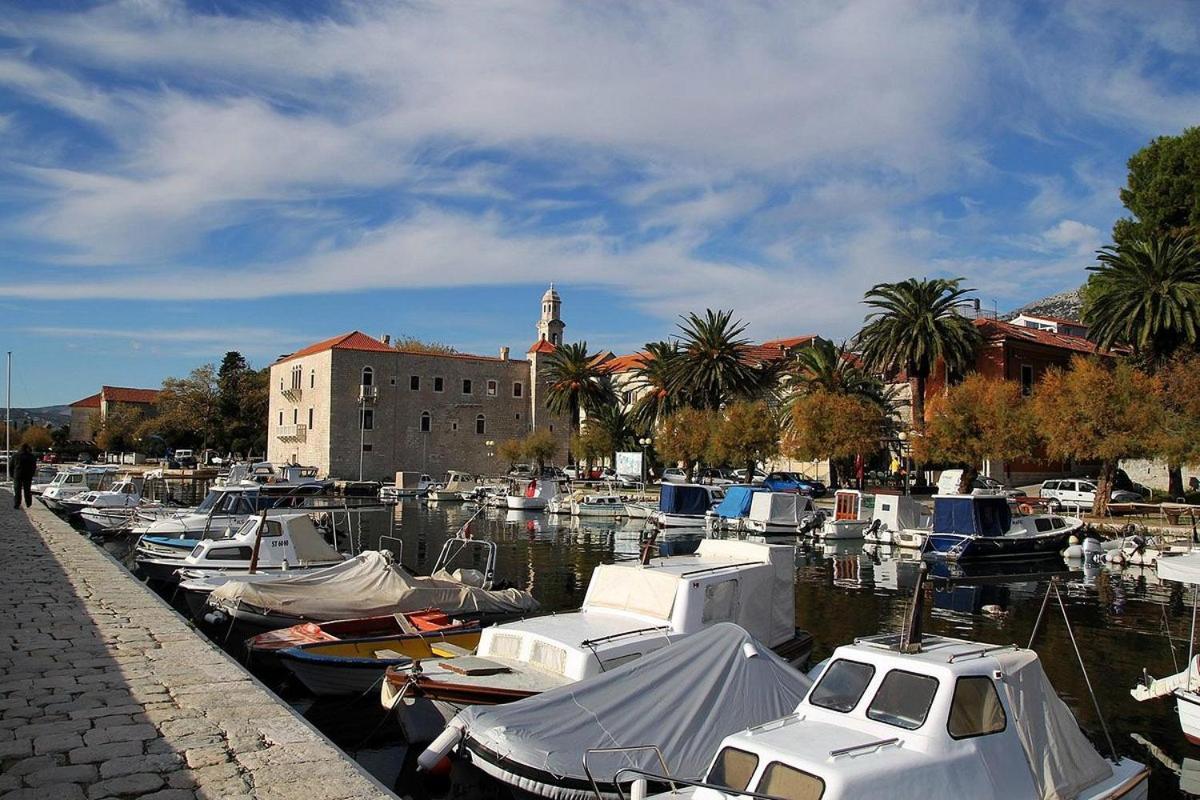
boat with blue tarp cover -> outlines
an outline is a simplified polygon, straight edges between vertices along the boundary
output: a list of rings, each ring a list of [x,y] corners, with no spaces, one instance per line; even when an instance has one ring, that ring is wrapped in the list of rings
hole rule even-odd
[[[651,514],[650,521],[660,527],[698,527],[703,526],[706,514],[712,509],[715,504],[724,498],[724,493],[719,487],[695,484],[682,484],[664,483],[661,487],[659,509]]]
[[[707,513],[705,519],[706,527],[713,528],[737,528],[742,520],[748,517],[754,494],[770,491],[763,486],[733,485],[725,488],[725,497],[718,505]]]
[[[1014,517],[1008,499],[1002,496],[976,495],[939,495],[934,497],[933,526],[925,549],[928,554],[954,560],[963,560],[994,557],[1024,557],[1061,553],[1071,535],[1081,528],[1083,520],[1054,514],[1031,514]]]

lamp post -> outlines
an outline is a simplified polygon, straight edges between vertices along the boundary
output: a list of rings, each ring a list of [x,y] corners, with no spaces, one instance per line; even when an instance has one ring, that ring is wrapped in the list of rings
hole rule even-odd
[[[647,454],[648,448],[654,440],[650,437],[640,437],[638,443],[642,449],[642,461],[641,466],[643,489],[648,481],[648,473]]]
[[[909,448],[908,439],[908,435],[906,431],[901,431],[897,434],[900,445],[901,467],[904,477],[903,494],[909,495],[909,463],[908,454]]]
[[[495,441],[489,439],[484,442],[487,452],[486,454],[488,459],[494,458],[495,453],[494,451]]]

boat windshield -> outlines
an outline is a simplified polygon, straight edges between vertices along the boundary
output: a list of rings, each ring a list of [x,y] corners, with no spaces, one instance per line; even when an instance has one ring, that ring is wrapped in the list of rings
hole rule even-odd
[[[831,663],[810,693],[808,701],[813,705],[844,713],[851,711],[855,708],[875,673],[875,667],[869,664],[842,659]]]
[[[218,501],[225,493],[217,490],[211,490],[196,508],[197,513],[206,513],[212,509]]]

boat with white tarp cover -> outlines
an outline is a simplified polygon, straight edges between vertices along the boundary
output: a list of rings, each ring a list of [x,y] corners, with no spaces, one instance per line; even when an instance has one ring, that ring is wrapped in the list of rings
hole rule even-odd
[[[232,579],[213,589],[207,603],[210,612],[238,622],[243,628],[258,632],[290,626],[305,622],[323,622],[436,608],[453,617],[491,620],[535,611],[538,605],[529,592],[515,588],[489,589],[472,583],[481,582],[473,570],[438,571],[433,576],[421,577],[410,574],[385,551],[367,551],[336,566],[302,576],[253,581]]]
[[[1160,579],[1178,582],[1192,587],[1192,618],[1188,657],[1185,668],[1177,674],[1155,680],[1144,672],[1142,682],[1130,692],[1138,702],[1171,696],[1178,702],[1176,707],[1181,729],[1188,741],[1195,745],[1200,745],[1200,656],[1195,654],[1196,607],[1200,604],[1200,552],[1184,555],[1158,558],[1156,564],[1157,575]]]
[[[453,747],[469,753],[472,763],[486,773],[522,791],[553,800],[586,800],[594,797],[593,777],[604,798],[618,798],[613,781],[618,770],[630,767],[658,768],[660,756],[672,774],[700,775],[725,736],[791,713],[813,682],[734,623],[721,623],[651,654],[588,679],[506,705],[468,707],[458,714],[442,736],[420,757],[421,766],[432,767]],[[581,755],[597,748],[611,748],[610,752],[590,755],[586,767]],[[657,753],[639,747],[648,742],[657,743]]]

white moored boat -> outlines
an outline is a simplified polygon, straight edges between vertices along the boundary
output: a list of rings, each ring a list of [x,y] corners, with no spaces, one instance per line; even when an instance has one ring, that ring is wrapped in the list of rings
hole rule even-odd
[[[665,483],[661,485],[658,510],[652,513],[649,518],[651,523],[661,528],[674,527],[703,527],[707,513],[724,497],[722,489],[711,485]]]
[[[1140,702],[1169,696],[1176,700],[1176,710],[1182,731],[1188,741],[1195,745],[1200,745],[1200,656],[1194,655],[1195,640],[1189,643],[1188,664],[1183,671],[1165,678],[1153,679],[1145,674],[1143,683],[1131,690],[1132,697]],[[1161,579],[1174,581],[1192,586],[1192,631],[1195,631],[1197,604],[1200,599],[1200,554],[1185,555],[1159,558],[1156,563],[1157,576]]]
[[[109,488],[118,470],[117,466],[99,465],[91,466],[72,466],[60,471],[39,496],[42,503],[53,511],[66,511],[65,503],[88,492],[105,490]]]
[[[1149,769],[1132,759],[1108,760],[1098,753],[1047,679],[1035,652],[1013,646],[996,646],[943,637],[927,637],[913,646],[902,646],[899,634],[864,638],[836,650],[816,683],[792,715],[725,737],[702,782],[683,777],[672,792],[653,796],[659,800],[676,800],[681,797],[734,800],[753,792],[757,796],[811,800],[858,800],[866,797],[893,800],[1145,800],[1148,796]],[[660,766],[647,779],[664,782]]]
[[[796,536],[801,520],[814,512],[810,497],[792,492],[760,492],[753,495],[748,515],[741,522],[741,530],[754,534],[767,536],[774,535]]]
[[[441,502],[448,501],[461,501],[473,494],[478,486],[477,478],[469,473],[455,470],[449,470],[441,487],[431,488],[425,496],[431,501]]]
[[[577,517],[591,517],[612,518],[624,516],[626,503],[620,495],[608,493],[597,493],[593,494],[586,494],[576,500],[572,500],[571,515]]]
[[[833,518],[825,520],[822,526],[814,531],[815,538],[823,540],[861,539],[872,520],[873,506],[873,498],[856,490],[840,489],[835,492],[835,506]]]
[[[528,511],[538,511],[545,510],[549,502],[560,496],[561,492],[559,482],[553,477],[543,477],[512,482],[506,497],[506,507],[511,510]]]

